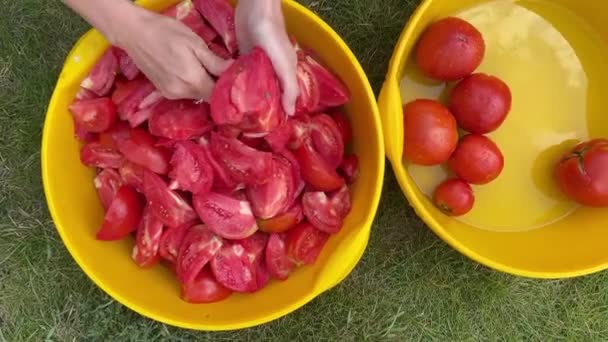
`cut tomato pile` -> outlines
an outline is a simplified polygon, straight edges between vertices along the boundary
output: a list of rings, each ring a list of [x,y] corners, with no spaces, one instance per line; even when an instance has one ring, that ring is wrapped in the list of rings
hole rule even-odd
[[[352,205],[348,185],[355,182],[359,174],[358,157],[344,152],[352,137],[350,122],[340,108],[349,101],[350,95],[344,84],[309,52],[295,45],[298,57],[298,81],[300,88],[296,115],[289,117],[282,110],[280,84],[268,57],[260,47],[245,55],[239,55],[234,32],[234,9],[224,0],[186,1],[166,10],[165,14],[182,22],[200,36],[216,53],[236,58],[234,64],[219,77],[209,103],[164,99],[149,80],[141,73],[126,52],[115,47],[108,49],[81,84],[81,89],[70,109],[74,122],[76,137],[84,143],[81,152],[81,163],[98,170],[94,183],[106,215],[96,237],[101,240],[115,240],[136,236],[131,258],[141,267],[148,268],[162,262],[168,265],[182,285],[182,298],[188,302],[204,303],[222,300],[234,292],[255,292],[265,287],[270,278],[285,281],[297,266],[314,263],[330,235],[339,232]]]

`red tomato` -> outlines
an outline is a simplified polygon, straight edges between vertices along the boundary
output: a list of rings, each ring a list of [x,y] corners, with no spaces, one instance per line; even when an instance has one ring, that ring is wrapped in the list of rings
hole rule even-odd
[[[159,251],[163,229],[163,223],[151,212],[149,207],[147,205],[144,209],[143,213],[136,236],[136,243],[132,251],[132,258],[138,266],[145,268],[149,268],[157,264],[160,260]]]
[[[211,147],[209,141],[203,137],[199,139],[199,144],[203,149],[207,158],[207,159],[213,170],[213,184],[212,189],[216,190],[219,192],[225,192],[230,193],[241,187],[241,184],[232,179],[229,174],[223,163],[221,163],[216,159],[211,151]]]
[[[115,196],[119,189],[123,184],[122,180],[119,174],[113,169],[104,169],[94,178],[94,184],[101,202],[104,210],[108,210]]]
[[[97,133],[105,131],[113,124],[116,119],[116,106],[108,97],[86,100],[82,100],[72,103],[69,108],[77,125],[81,128],[89,132]]]
[[[278,156],[273,156],[273,175],[267,183],[259,185],[252,185],[247,188],[247,197],[251,205],[253,212],[257,218],[266,219],[272,218],[288,209],[292,203],[295,191],[296,191],[292,172],[291,163],[287,160]]]
[[[297,69],[296,75],[298,80],[298,84],[300,92],[296,102],[296,108],[295,110],[296,114],[306,114],[316,110],[319,106],[320,95],[318,82],[311,69],[310,65],[306,62],[304,58],[298,58]]]
[[[225,243],[219,251],[211,261],[211,269],[217,281],[230,290],[237,292],[255,292],[258,288],[258,282],[256,272],[256,265],[252,264],[243,246],[236,241],[231,243]]]
[[[144,191],[143,179],[144,175],[144,168],[138,165],[125,160],[120,167],[119,170],[120,175],[124,184],[129,185],[136,189],[138,192],[143,193]]]
[[[312,225],[319,230],[329,233],[335,233],[339,232],[342,226],[343,220],[350,210],[351,206],[350,193],[347,186],[343,186],[340,190],[328,198],[326,194],[322,192],[307,192],[303,194],[302,201],[303,211],[305,216]]]
[[[330,235],[317,229],[308,222],[303,222],[294,228],[288,231],[286,238],[287,254],[297,265],[308,264],[313,264],[316,260],[322,249]]]
[[[203,268],[213,257],[219,251],[223,244],[223,240],[208,229],[203,225],[198,225],[189,229],[184,237],[180,247],[176,265],[176,272],[179,279],[182,284],[187,284],[192,283]]]
[[[571,152],[563,156],[561,160],[557,165],[555,171],[555,176],[562,192],[572,199],[585,206],[598,207],[608,207],[608,139],[595,139],[580,144],[574,148]]]
[[[334,110],[330,115],[337,125],[341,133],[343,140],[344,146],[348,145],[352,139],[352,129],[350,121],[346,115],[342,111],[338,110]]]
[[[431,100],[421,99],[406,104],[403,109],[404,125],[404,158],[413,163],[427,166],[440,164],[446,162],[455,149],[458,142],[458,133],[455,119],[449,110],[436,101]]]
[[[494,131],[504,122],[511,107],[511,93],[509,87],[501,80],[495,77],[484,74],[478,73],[469,76],[459,82],[450,95],[450,110],[453,114],[461,128],[471,133],[484,134]]]
[[[217,302],[225,299],[231,295],[232,291],[220,284],[215,278],[211,272],[209,267],[205,267],[196,277],[194,281],[186,284],[182,284],[182,299],[190,303],[208,303]]]
[[[226,0],[194,0],[193,3],[198,11],[209,23],[214,30],[219,34],[230,53],[233,54],[238,50],[235,30],[234,15],[235,17],[234,8]]]
[[[194,225],[190,223],[175,227],[168,227],[164,232],[161,237],[159,252],[160,256],[166,260],[173,263],[177,261],[179,250],[185,235],[190,229]]]
[[[416,62],[424,74],[431,78],[443,81],[454,81],[462,78],[472,73],[481,63],[485,53],[485,43],[481,34],[476,28],[469,23],[461,19],[452,17],[449,17],[438,21],[431,25],[423,34],[417,46],[416,53]]]
[[[183,1],[164,11],[163,14],[174,18],[180,21],[202,38],[208,44],[218,35],[213,29],[208,26],[193,5],[192,1]]]
[[[139,69],[131,57],[123,50],[117,47],[113,47],[114,53],[118,60],[119,67],[120,71],[125,78],[130,81],[135,79],[140,73]]]
[[[127,83],[124,87],[123,94],[118,95],[114,94],[115,101],[118,101],[117,97],[123,100],[117,103],[119,116],[121,120],[128,120],[132,116],[143,108],[142,103],[150,105],[151,100],[146,100],[150,96],[155,97],[156,87],[148,80],[144,78],[142,79],[137,79]]]
[[[130,137],[122,142],[119,146],[120,152],[123,153],[126,159],[134,163],[144,167],[154,172],[161,174],[167,174],[169,171],[169,162],[170,156],[168,151],[161,147],[156,146],[156,139],[145,130],[136,128],[131,130]]]
[[[288,211],[282,214],[266,220],[258,220],[258,225],[260,230],[269,233],[282,233],[292,228],[300,222],[301,222],[304,217],[301,204],[296,202]]]
[[[306,53],[303,55],[305,61],[309,66],[317,82],[319,89],[319,106],[311,112],[316,112],[329,107],[338,107],[347,103],[350,99],[350,93],[348,89],[339,78],[319,63],[312,55]]]
[[[100,96],[106,96],[114,84],[116,74],[118,70],[118,61],[111,48],[106,50],[106,51],[92,69],[87,77],[81,82],[81,87],[89,90]]]
[[[86,144],[81,148],[80,155],[81,162],[85,165],[90,167],[107,168],[118,168],[122,163],[124,158],[119,152],[98,142],[91,142]]]
[[[351,154],[344,157],[342,163],[339,167],[339,171],[341,175],[343,175],[348,183],[351,184],[355,182],[358,179],[360,171],[359,168],[359,163],[357,155]]]
[[[444,213],[450,216],[460,216],[469,212],[472,208],[474,204],[474,196],[473,191],[470,185],[462,180],[458,179],[448,179],[439,185],[435,190],[433,197],[434,204]]]
[[[174,192],[169,189],[166,184],[160,176],[147,170],[144,170],[144,192],[151,210],[167,227],[176,227],[197,221],[197,216],[193,209],[184,199]]]
[[[279,280],[286,280],[295,267],[294,261],[288,256],[284,235],[276,234],[271,234],[265,252],[265,259],[266,267],[272,277]]]
[[[244,248],[250,262],[254,266],[256,278],[256,288],[253,292],[257,291],[266,286],[270,278],[270,275],[264,262],[266,246],[269,238],[268,234],[260,232],[256,232],[255,234],[246,239],[240,240],[239,242]]]
[[[104,145],[113,149],[118,150],[118,147],[122,142],[130,137],[130,128],[127,122],[121,121],[117,121],[107,130],[99,134],[99,142]]]
[[[127,236],[132,232],[136,230],[142,215],[143,205],[143,200],[137,192],[132,188],[128,186],[122,186],[118,191],[106,213],[101,229],[98,231],[96,236],[98,240],[119,240]]]
[[[326,191],[330,191],[337,190],[345,184],[344,179],[339,176],[335,170],[323,159],[321,155],[314,150],[309,144],[304,144],[295,151],[295,156],[297,159],[301,169],[302,177],[317,190]]]
[[[205,193],[210,191],[213,184],[213,170],[208,160],[205,152],[201,146],[191,141],[182,141],[176,143],[174,152],[170,162],[173,168],[169,175],[170,178],[174,180],[171,187],[177,190],[177,188],[197,194]]]
[[[258,229],[257,224],[249,203],[235,198],[217,193],[210,192],[202,195],[194,195],[193,200],[194,206],[200,218],[208,227],[212,231],[222,237],[228,239],[244,239],[254,234]]]
[[[344,154],[344,141],[336,122],[329,116],[325,114],[318,114],[313,117],[311,123],[311,129],[310,134],[312,143],[314,147],[330,166],[335,169],[341,164]]]
[[[488,138],[482,135],[471,134],[463,137],[448,162],[450,169],[460,178],[466,182],[473,184],[485,184],[490,182],[497,178],[503,170],[504,164],[504,158],[501,152],[495,143]]]
[[[148,123],[150,133],[156,136],[167,138],[173,140],[185,140],[197,138],[212,128],[209,118],[208,108],[206,103],[202,103],[198,104],[190,100],[163,100],[152,108]]]

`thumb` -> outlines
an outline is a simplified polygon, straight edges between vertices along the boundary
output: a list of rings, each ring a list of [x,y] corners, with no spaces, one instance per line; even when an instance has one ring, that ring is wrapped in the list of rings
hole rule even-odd
[[[289,115],[293,115],[295,111],[295,105],[299,92],[297,77],[297,56],[293,47],[286,34],[279,34],[277,39],[267,39],[263,42],[271,42],[262,44],[262,47],[269,57],[281,84],[283,92],[282,103],[284,111]]]
[[[195,44],[193,50],[196,57],[207,70],[210,73],[216,76],[218,76],[224,72],[234,61],[230,59],[225,60],[219,57],[209,50],[209,48],[204,44]]]

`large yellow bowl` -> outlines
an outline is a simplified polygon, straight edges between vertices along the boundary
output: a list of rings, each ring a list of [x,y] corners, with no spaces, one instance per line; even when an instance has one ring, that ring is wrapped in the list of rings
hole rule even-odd
[[[608,209],[593,209],[579,207],[561,195],[552,177],[552,170],[560,154],[577,141],[593,137],[608,136],[608,97],[605,92],[608,87],[608,2],[593,0],[496,0],[426,0],[421,4],[403,32],[394,53],[379,102],[383,124],[387,153],[402,190],[417,213],[437,235],[463,254],[487,266],[512,274],[541,278],[557,278],[578,276],[606,269],[608,265]],[[503,126],[490,135],[502,150],[505,157],[505,168],[501,176],[489,185],[475,187],[476,202],[472,213],[457,219],[446,217],[435,208],[429,198],[435,186],[447,176],[444,168],[414,166],[403,162],[403,120],[402,105],[416,98],[430,98],[445,101],[450,86],[428,80],[420,74],[412,58],[418,38],[431,22],[450,15],[466,18],[484,34],[487,47],[486,56],[478,71],[497,75],[509,84],[513,94],[513,108]]]
[[[80,82],[108,44],[97,31],[92,31],[83,36],[69,55],[60,76],[49,106],[44,129],[42,148],[42,173],[48,205],[58,231],[68,249],[78,264],[95,283],[119,302],[143,315],[168,324],[186,328],[206,330],[223,330],[244,328],[270,321],[290,313],[337,284],[347,276],[358,262],[366,247],[372,222],[378,206],[384,172],[384,152],[379,115],[375,98],[362,68],[349,48],[329,26],[310,11],[292,1],[286,1],[284,5],[284,12],[289,31],[305,46],[313,47],[325,62],[344,80],[352,94],[352,100],[345,108],[351,119],[355,138],[352,148],[360,158],[361,176],[352,189],[353,207],[341,232],[331,238],[314,265],[300,268],[285,282],[272,281],[264,290],[252,295],[235,294],[223,302],[203,305],[188,304],[179,298],[179,287],[174,275],[164,267],[158,266],[150,270],[139,269],[131,260],[132,240],[109,243],[95,240],[95,234],[104,216],[93,185],[94,172],[79,163],[79,143],[74,139],[72,121],[67,108],[75,96]],[[143,0],[140,5],[155,10],[160,10],[174,4],[176,0]]]

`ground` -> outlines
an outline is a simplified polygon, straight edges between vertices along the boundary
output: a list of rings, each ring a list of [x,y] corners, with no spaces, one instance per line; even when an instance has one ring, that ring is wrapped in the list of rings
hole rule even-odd
[[[599,340],[608,338],[608,272],[573,280],[539,281],[518,278],[488,270],[460,255],[432,234],[407,205],[388,166],[383,196],[366,253],[354,272],[341,284],[289,316],[260,327],[235,332],[207,333],[177,329],[144,318],[117,303],[96,287],[82,272],[65,249],[49,217],[42,188],[40,169],[40,143],[45,109],[64,58],[73,43],[88,27],[58,1],[22,0],[0,0],[0,187],[0,341],[81,341],[223,340],[229,341],[246,340],[431,340]],[[367,72],[375,91],[379,90],[394,45],[402,28],[418,2],[414,0],[322,0],[303,2],[333,26],[353,49]]]

